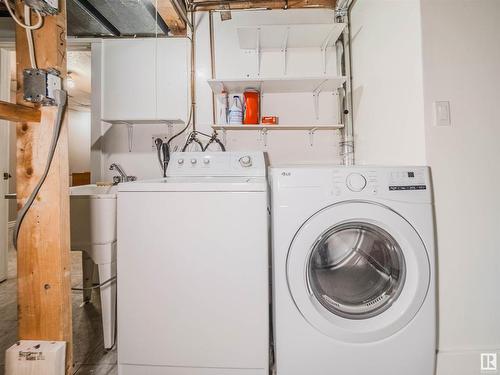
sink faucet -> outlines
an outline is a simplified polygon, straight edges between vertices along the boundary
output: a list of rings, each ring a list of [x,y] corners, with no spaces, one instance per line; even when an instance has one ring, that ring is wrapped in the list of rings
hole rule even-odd
[[[120,165],[116,163],[112,163],[109,168],[109,170],[115,170],[121,175],[119,176],[114,176],[113,178],[113,182],[115,185],[122,182],[136,181],[138,177],[134,176],[128,176]]]

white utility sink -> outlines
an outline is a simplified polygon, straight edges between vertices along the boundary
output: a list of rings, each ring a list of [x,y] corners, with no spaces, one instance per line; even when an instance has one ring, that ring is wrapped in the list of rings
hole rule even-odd
[[[83,302],[90,302],[94,276],[94,265],[98,266],[100,288],[100,295],[103,327],[104,345],[106,349],[112,348],[115,340],[116,292],[116,281],[109,281],[116,277],[116,242],[117,238],[116,231],[116,198],[117,186],[110,186],[85,185],[70,188],[71,250],[82,251],[83,288],[89,288],[83,291]]]
[[[71,231],[71,247],[75,250],[80,250],[79,246],[88,246],[94,244],[103,244],[116,241],[116,198],[117,186],[110,186],[84,185],[70,188],[70,209]]]

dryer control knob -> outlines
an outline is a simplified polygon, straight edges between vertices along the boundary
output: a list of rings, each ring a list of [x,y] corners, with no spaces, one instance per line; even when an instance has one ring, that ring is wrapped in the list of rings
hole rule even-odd
[[[366,178],[362,175],[358,173],[351,173],[347,178],[346,182],[349,189],[350,190],[354,192],[360,192],[365,188],[367,183]]]
[[[197,159],[193,159],[195,158],[191,159],[190,163],[191,161],[191,165],[192,163],[193,165],[197,163]]]

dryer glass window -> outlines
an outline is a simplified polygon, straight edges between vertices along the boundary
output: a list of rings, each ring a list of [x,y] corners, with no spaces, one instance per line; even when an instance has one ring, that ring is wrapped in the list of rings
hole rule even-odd
[[[377,315],[388,309],[398,297],[402,289],[405,279],[405,263],[403,254],[399,245],[391,235],[381,228],[372,224],[359,222],[341,224],[330,229],[317,240],[313,247],[309,261],[307,278],[310,290],[321,304],[325,308],[332,313],[350,319],[366,319]]]

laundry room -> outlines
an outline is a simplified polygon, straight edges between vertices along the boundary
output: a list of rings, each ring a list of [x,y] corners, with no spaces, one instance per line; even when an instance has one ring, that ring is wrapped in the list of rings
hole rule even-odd
[[[500,56],[500,3],[496,0],[222,0],[0,0],[0,217],[0,375],[56,374],[183,375],[362,375],[451,375],[496,374],[500,343],[500,323],[497,318],[500,254],[493,234],[499,229],[500,208],[498,167]]]

